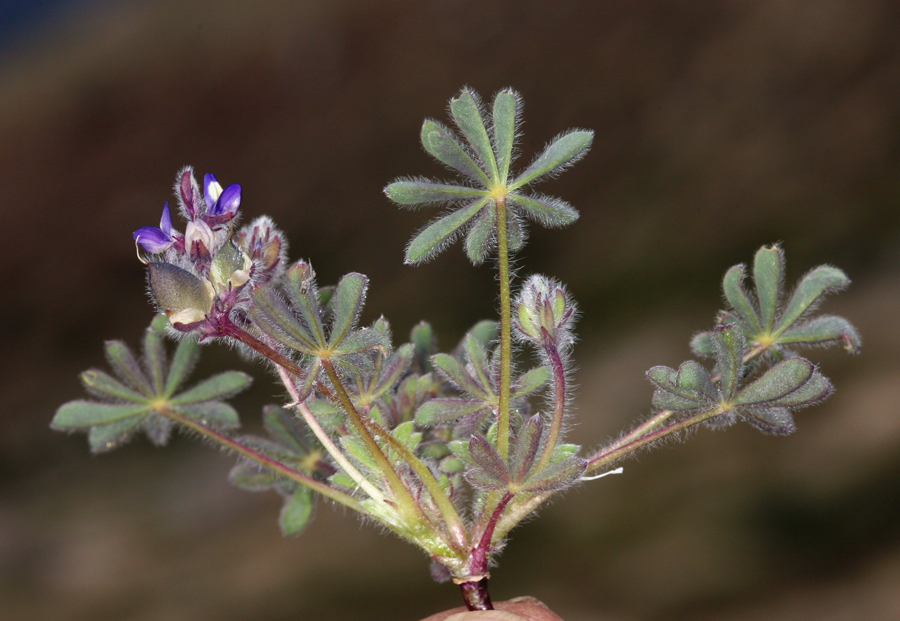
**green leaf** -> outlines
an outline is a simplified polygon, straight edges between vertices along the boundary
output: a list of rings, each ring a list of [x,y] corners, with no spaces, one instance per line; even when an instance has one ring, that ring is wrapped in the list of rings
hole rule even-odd
[[[151,383],[146,376],[143,370],[129,348],[122,341],[109,341],[105,343],[106,353],[111,366],[118,376],[132,387],[148,395],[154,393]]]
[[[453,212],[435,221],[418,234],[411,242],[407,249],[405,263],[410,264],[417,264],[428,260],[441,251],[445,245],[467,222],[479,212],[490,199],[485,197],[467,206]]]
[[[333,350],[333,354],[341,356],[345,356],[367,352],[379,349],[386,353],[391,347],[389,336],[381,331],[368,328],[363,328],[353,332],[342,340]],[[338,363],[343,361],[333,357],[334,362]],[[367,367],[371,365],[371,360],[367,359]]]
[[[524,396],[541,388],[551,377],[551,371],[545,367],[537,367],[532,369],[518,378],[512,387],[511,392],[511,397],[516,398]]]
[[[745,276],[745,270],[743,265],[736,265],[727,271],[723,281],[723,290],[727,301],[743,319],[745,323],[749,326],[758,334],[762,332],[760,320],[756,310],[749,296],[743,286],[743,280]]]
[[[713,339],[713,332],[708,331],[698,333],[693,336],[690,343],[691,350],[697,355],[707,357],[711,357],[715,355],[715,347]]]
[[[463,90],[458,97],[450,100],[450,107],[451,113],[458,127],[488,172],[488,178],[484,181],[499,183],[498,169],[491,142],[485,127],[481,112],[481,105],[475,94],[467,90]]]
[[[345,338],[356,322],[363,305],[367,288],[368,279],[364,275],[357,273],[351,273],[344,276],[339,283],[334,298],[333,306],[334,318],[333,327],[330,337],[329,346],[333,348]]]
[[[521,208],[527,216],[547,227],[560,227],[568,225],[576,221],[579,216],[578,211],[568,203],[560,199],[544,195],[538,195],[526,196],[518,194],[510,194],[509,199],[513,205]]]
[[[593,137],[593,131],[573,130],[562,134],[555,138],[533,162],[508,186],[511,191],[531,183],[546,175],[560,172],[565,168],[573,164],[579,159],[585,155],[591,144]]]
[[[815,368],[811,362],[802,358],[790,358],[773,366],[757,379],[737,393],[733,401],[735,405],[744,405],[761,404],[774,401],[796,390],[806,383],[813,375]]]
[[[432,359],[432,364],[443,374],[459,388],[468,393],[483,400],[490,400],[493,395],[489,394],[486,388],[475,381],[462,364],[455,358],[446,354],[437,354]]]
[[[830,381],[818,372],[815,372],[806,383],[797,389],[767,404],[773,406],[782,406],[790,408],[796,408],[803,407],[814,404],[823,400],[829,396],[833,391],[833,387]]]
[[[129,401],[140,403],[146,403],[149,401],[148,397],[126,386],[116,379],[104,372],[96,369],[92,369],[82,373],[80,378],[85,387],[92,393],[120,400]]]
[[[507,215],[507,234],[509,252],[514,253],[518,251],[523,247],[526,237],[526,233],[525,228],[521,221],[521,218],[513,211],[509,211]]]
[[[175,411],[202,424],[216,428],[223,428],[228,429],[240,427],[239,417],[235,409],[229,404],[217,401],[205,401],[200,403],[194,403],[172,406]]]
[[[229,482],[237,487],[246,491],[255,492],[266,491],[276,486],[284,480],[272,470],[255,462],[249,461],[240,461],[229,473],[228,478]]]
[[[77,429],[116,422],[128,418],[137,417],[151,411],[151,407],[147,403],[133,404],[114,404],[83,401],[71,401],[61,406],[57,411],[51,423],[51,427],[58,430]]]
[[[305,443],[304,434],[297,422],[295,416],[281,407],[269,405],[263,408],[263,421],[264,427],[271,437],[300,455],[306,455],[308,451]]]
[[[513,149],[515,141],[515,135],[518,118],[519,96],[513,89],[506,89],[499,92],[494,99],[493,110],[493,134],[497,160],[498,172],[498,180],[503,183],[508,179],[509,171],[513,158]]]
[[[839,316],[823,315],[789,328],[779,336],[778,343],[783,344],[812,345],[824,345],[839,342],[843,345],[844,349],[852,353],[858,353],[861,347],[861,339],[855,328],[845,319]]]
[[[170,397],[185,380],[193,369],[199,356],[199,346],[196,340],[188,337],[180,340],[170,365],[163,394],[166,397]]]
[[[423,321],[416,325],[411,332],[410,338],[414,348],[414,359],[421,373],[424,374],[431,372],[431,356],[435,354],[437,350],[436,338],[433,330],[429,323]]]
[[[143,415],[126,418],[105,424],[99,424],[91,427],[88,433],[88,440],[92,453],[107,452],[119,446],[130,439],[137,427],[143,422],[147,415]]]
[[[488,194],[486,190],[459,185],[438,183],[425,179],[408,179],[390,183],[384,190],[387,197],[398,205],[410,207],[426,204],[450,202],[484,197]]]
[[[488,409],[484,402],[449,398],[438,398],[427,401],[416,411],[415,418],[417,424],[424,426],[437,425],[454,420]]]
[[[790,412],[787,408],[779,407],[754,407],[750,408],[743,408],[741,411],[741,418],[746,421],[764,433],[776,435],[786,435],[795,431],[796,427],[792,416]]]
[[[492,201],[487,207],[482,210],[475,221],[472,225],[466,237],[466,253],[470,260],[474,265],[478,265],[482,263],[487,256],[494,242],[494,232],[496,228],[496,206]]]
[[[170,403],[177,405],[182,405],[229,397],[247,388],[252,381],[251,377],[245,373],[234,371],[229,371],[212,377],[199,383],[194,387],[171,398]]]
[[[744,339],[741,331],[734,324],[717,327],[714,331],[713,337],[720,376],[719,392],[726,401],[730,401],[736,391],[741,374],[742,366],[742,359],[744,348]]]
[[[718,397],[707,371],[698,363],[694,361],[687,361],[681,365],[677,371],[664,366],[653,367],[647,373],[648,377],[658,388],[653,397],[653,405],[658,408],[676,410],[695,409],[707,406]]]
[[[313,512],[314,500],[311,488],[300,485],[296,489],[292,495],[286,502],[281,511],[279,519],[279,525],[283,534],[287,536],[294,536],[300,534],[308,524]]]
[[[826,293],[840,290],[848,286],[850,282],[844,272],[831,266],[823,265],[814,269],[804,276],[791,298],[787,308],[781,318],[775,332],[780,333],[786,330],[805,313],[812,309],[819,299]]]
[[[297,351],[310,355],[319,349],[316,337],[309,329],[306,324],[298,320],[284,301],[272,287],[258,287],[251,294],[254,302],[249,312],[256,325],[268,335],[285,345]]]
[[[294,264],[288,271],[288,292],[296,310],[300,313],[306,331],[317,348],[325,348],[327,344],[322,318],[322,313],[315,281],[315,273],[310,265],[302,261]]]
[[[421,131],[421,140],[424,147],[428,152],[445,165],[476,181],[486,184],[490,184],[490,179],[460,144],[456,141],[451,132],[435,121],[426,120]]]
[[[165,382],[166,355],[161,336],[151,326],[145,331],[144,348],[144,359],[149,378],[153,385],[155,394],[160,394],[164,390]]]
[[[774,323],[774,319],[778,303],[779,292],[782,284],[784,261],[783,251],[777,245],[768,248],[764,247],[756,252],[754,264],[754,280],[757,292],[760,314],[760,321],[763,333],[771,333]]]
[[[405,344],[399,348],[390,356],[385,364],[377,381],[373,387],[372,394],[372,398],[377,398],[395,386],[399,379],[406,371],[409,367],[412,361],[414,353],[414,346],[411,344]]]

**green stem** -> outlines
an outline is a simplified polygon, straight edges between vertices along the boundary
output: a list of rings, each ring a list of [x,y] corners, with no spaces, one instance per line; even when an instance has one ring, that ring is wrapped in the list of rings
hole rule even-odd
[[[502,458],[507,459],[509,450],[511,369],[512,348],[511,343],[511,303],[508,234],[507,220],[508,216],[506,197],[502,196],[495,200],[497,213],[498,257],[500,300],[501,309],[500,316],[500,378],[498,424],[497,449]]]
[[[382,502],[384,497],[380,490],[359,471],[346,457],[319,423],[305,402],[299,402],[300,394],[287,370],[278,365],[277,370],[280,378],[294,401],[294,405],[299,410],[305,421],[321,444],[342,470],[373,499],[378,502]]]
[[[410,492],[403,483],[398,474],[377,443],[363,420],[363,415],[357,410],[330,360],[320,359],[323,367],[331,381],[337,400],[350,418],[359,436],[363,441],[387,481],[402,515],[409,516],[417,514],[424,518],[420,508]]]
[[[190,429],[280,474],[352,509],[361,513],[367,513],[358,500],[347,494],[331,487],[317,480],[247,446],[203,424],[181,415],[168,408],[159,408],[157,412],[173,421]]]

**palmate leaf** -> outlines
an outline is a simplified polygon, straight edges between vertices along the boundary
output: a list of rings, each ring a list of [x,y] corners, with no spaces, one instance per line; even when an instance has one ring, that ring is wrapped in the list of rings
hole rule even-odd
[[[98,401],[71,401],[58,409],[51,423],[53,429],[65,431],[86,431],[92,452],[108,451],[124,443],[141,429],[155,445],[163,445],[167,442],[173,423],[163,413],[170,411],[213,427],[225,429],[239,427],[237,414],[232,407],[222,401],[249,386],[252,378],[241,372],[226,372],[207,379],[194,387],[176,394],[177,390],[185,381],[197,358],[197,343],[189,338],[180,341],[169,364],[161,337],[165,324],[157,319],[145,333],[143,358],[139,361],[125,344],[119,341],[107,342],[106,350],[109,363],[118,379],[100,370],[92,369],[81,374],[81,380],[87,390],[97,397]]]
[[[513,253],[523,246],[526,236],[522,218],[526,217],[545,226],[557,227],[573,223],[579,213],[565,201],[547,196],[527,194],[524,190],[529,185],[559,173],[581,158],[588,150],[593,138],[593,132],[575,129],[557,136],[522,173],[513,180],[510,170],[514,155],[521,101],[517,93],[509,89],[502,90],[495,97],[489,118],[476,93],[464,88],[450,103],[451,116],[461,136],[436,121],[428,120],[422,126],[421,141],[427,152],[465,179],[461,184],[445,183],[419,178],[401,178],[388,185],[384,190],[389,199],[404,207],[441,203],[456,206],[454,210],[431,222],[413,238],[406,250],[406,263],[415,264],[430,260],[460,234],[465,234],[465,252],[474,265],[483,262],[497,244],[498,216],[497,205],[507,204],[507,247]]]
[[[795,428],[790,410],[808,406],[822,401],[832,393],[833,389],[829,380],[819,373],[813,364],[804,358],[792,357],[779,362],[751,381],[744,379],[747,366],[742,360],[746,352],[741,328],[734,324],[716,327],[710,335],[710,346],[715,353],[718,384],[714,383],[711,375],[702,365],[692,360],[682,364],[677,371],[663,366],[654,367],[648,371],[648,377],[656,387],[653,399],[654,407],[675,411],[710,412],[719,409],[721,413],[708,420],[708,424],[715,427],[730,424],[737,417],[748,422],[765,433],[782,434],[791,433]]]
[[[317,459],[322,448],[300,428],[292,414],[280,407],[271,405],[263,409],[264,426],[271,439],[253,436],[243,436],[240,440],[244,445],[307,475],[325,477],[334,474],[334,470]],[[229,473],[229,482],[244,490],[257,492],[275,489],[285,500],[278,520],[283,534],[290,536],[296,535],[303,531],[312,517],[314,506],[314,498],[311,489],[286,478],[254,461],[244,458]]]
[[[810,318],[809,316],[827,294],[844,289],[850,282],[844,272],[834,267],[825,265],[814,268],[801,279],[791,296],[785,302],[783,293],[784,269],[784,251],[778,245],[761,248],[756,254],[753,265],[754,292],[750,293],[744,285],[746,270],[745,265],[737,265],[728,270],[723,281],[723,292],[731,310],[722,314],[719,320],[720,324],[733,323],[740,326],[749,348],[759,347],[771,353],[774,360],[789,357],[793,346],[841,344],[850,353],[857,353],[861,346],[860,336],[853,326],[843,318],[829,315]],[[690,345],[696,354],[708,356],[714,353],[712,334],[707,332],[695,335]]]

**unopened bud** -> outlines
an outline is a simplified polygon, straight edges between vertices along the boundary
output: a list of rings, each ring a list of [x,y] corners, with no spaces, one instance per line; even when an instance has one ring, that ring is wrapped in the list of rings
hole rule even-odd
[[[523,337],[541,346],[549,339],[558,347],[570,345],[573,340],[571,330],[576,311],[575,306],[568,297],[564,287],[556,281],[539,275],[533,275],[524,284],[516,301],[518,316],[517,328]]]

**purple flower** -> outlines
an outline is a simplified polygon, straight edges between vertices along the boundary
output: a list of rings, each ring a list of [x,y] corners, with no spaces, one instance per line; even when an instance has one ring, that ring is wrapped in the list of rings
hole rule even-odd
[[[204,193],[209,215],[214,217],[227,216],[229,220],[235,216],[240,206],[241,198],[241,187],[237,184],[229,185],[224,191],[213,174],[206,174],[204,178]]]
[[[148,252],[155,254],[163,252],[173,245],[175,241],[170,213],[168,203],[165,203],[160,223],[160,227],[141,227],[133,233],[133,237],[137,244],[138,244]]]

